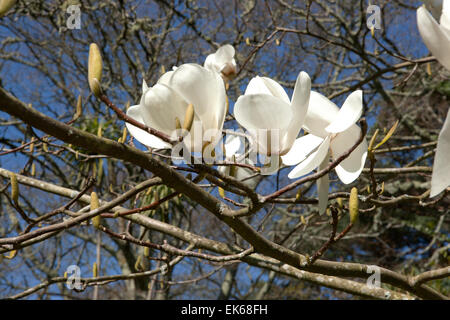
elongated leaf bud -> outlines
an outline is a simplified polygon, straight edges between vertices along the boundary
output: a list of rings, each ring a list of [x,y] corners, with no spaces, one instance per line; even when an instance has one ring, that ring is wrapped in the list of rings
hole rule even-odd
[[[135,261],[135,266],[134,266],[136,271],[142,271],[141,262],[141,256],[140,254],[137,258],[136,263]]]
[[[219,187],[218,186],[219,195],[223,198],[225,198],[225,190],[223,188]]]
[[[150,255],[150,248],[148,247],[144,247],[144,255],[145,257],[149,257]]]
[[[98,267],[97,262],[94,262],[93,265],[92,269],[93,273],[93,277],[96,278],[98,277]]]
[[[91,195],[90,209],[91,211],[99,208],[99,200],[97,195],[96,192],[92,192]],[[92,223],[95,228],[99,228],[100,224],[100,219],[101,219],[100,215],[98,215],[92,218]]]
[[[0,0],[0,18],[4,16],[12,7],[15,4],[16,0]]]
[[[307,222],[304,216],[302,215],[301,214],[300,219],[302,224],[306,225],[307,223]]]
[[[16,174],[13,172],[9,172],[11,187],[11,197],[15,204],[18,204],[19,194],[19,188]]]
[[[302,194],[302,190],[299,188],[296,194],[296,200],[299,200],[301,198]]]
[[[338,199],[337,197],[337,202],[340,209],[344,208],[343,207],[343,199],[339,197]]]
[[[79,95],[77,100],[76,111],[76,112],[73,118],[75,120],[79,118],[82,114],[82,100],[81,95]]]
[[[193,123],[194,117],[194,108],[193,104],[189,104],[186,110],[185,116],[182,129],[183,128],[185,130],[190,131]]]
[[[121,142],[124,143],[126,142],[127,134],[127,129],[125,126],[122,133],[122,138]]]
[[[32,163],[31,170],[31,176],[35,176],[36,172],[36,167],[35,163]]]
[[[97,134],[97,135],[100,139],[102,136],[102,125],[101,123],[98,127]]]
[[[349,205],[350,221],[352,224],[355,223],[358,217],[359,213],[359,208],[358,189],[355,187],[353,187],[350,194]]]
[[[17,250],[14,250],[10,251],[8,256],[5,257],[8,259],[14,259],[17,255],[18,250],[17,252]]]
[[[102,75],[102,59],[99,48],[96,43],[92,43],[89,49],[88,72],[88,79],[89,85],[91,89],[95,96],[100,97],[101,93],[101,88],[100,83]]]

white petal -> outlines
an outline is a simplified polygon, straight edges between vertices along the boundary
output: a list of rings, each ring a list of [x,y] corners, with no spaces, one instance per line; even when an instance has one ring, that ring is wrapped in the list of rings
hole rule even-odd
[[[226,158],[230,158],[238,152],[241,147],[242,143],[241,142],[241,137],[234,135],[227,135],[224,147],[225,149]]]
[[[324,139],[311,134],[306,135],[301,137],[295,140],[289,152],[281,157],[284,164],[289,166],[297,164],[302,161],[318,147],[322,143]]]
[[[286,129],[290,123],[292,115],[290,105],[279,99],[270,95],[262,94],[253,94],[251,95],[244,95],[239,97],[234,107],[234,114],[237,121],[248,130],[253,129],[280,129],[278,130]]]
[[[308,173],[313,170],[320,165],[328,153],[328,151],[330,144],[330,138],[327,136],[318,149],[309,156],[289,173],[288,176],[291,180],[302,176]]]
[[[145,80],[143,78],[142,89],[142,93],[145,94],[145,93],[148,89],[149,88]]]
[[[338,116],[339,109],[336,105],[327,98],[319,93],[311,90],[309,105],[307,113],[303,127],[309,132],[317,136],[324,138],[330,134],[324,129]]]
[[[335,168],[337,174],[340,180],[345,184],[350,184],[359,177],[363,169],[367,155],[367,150],[368,146],[365,138],[352,153]],[[333,160],[335,160],[350,149],[356,142],[360,138],[361,130],[357,125],[353,125],[347,130],[338,134],[331,142],[331,148]]]
[[[322,177],[317,180],[318,197],[319,203],[319,214],[322,215],[326,210],[328,202],[329,182],[329,174],[327,173]],[[328,166],[329,162],[329,153],[322,162],[320,166],[319,167],[319,171],[323,170],[324,169]]]
[[[188,103],[172,89],[162,84],[157,83],[157,84],[147,91],[144,96],[141,115],[146,125],[169,135],[172,135],[176,128],[176,117],[183,123]]]
[[[171,148],[171,145],[165,142],[159,138],[144,131],[128,123],[126,123],[127,128],[131,135],[137,140],[148,147],[159,149]],[[127,115],[140,123],[144,124],[143,118],[141,114],[143,107],[139,105],[135,105],[130,107],[127,111]]]
[[[450,55],[448,54],[450,51],[450,37],[449,33],[450,31],[445,28],[440,26],[427,10],[422,6],[417,11],[417,22],[418,28],[424,43],[436,58],[446,69],[450,70]]]
[[[439,135],[437,147],[433,167],[432,177],[431,184],[431,189],[430,198],[435,196],[447,188],[450,184],[450,162],[449,158],[450,154],[450,110],[448,111],[446,119]]]
[[[231,45],[228,44],[221,47],[213,54],[208,55],[205,61],[204,66],[205,68],[219,73],[228,65],[235,66],[236,64],[234,60],[235,50]]]
[[[448,0],[444,0],[442,6],[442,13],[440,19],[440,23],[441,27],[445,28],[447,32],[450,32],[450,1]]]
[[[330,133],[338,133],[347,130],[351,126],[356,123],[361,116],[363,108],[362,91],[358,90],[348,96],[342,107],[340,109],[336,117],[333,121],[325,130]]]
[[[255,94],[264,94],[271,95],[275,97],[279,98],[288,104],[290,104],[290,100],[286,92],[281,85],[280,85],[275,81],[269,78],[256,76],[257,77],[252,78],[247,87],[244,95]]]
[[[288,149],[292,145],[294,141],[297,137],[304,123],[306,116],[308,110],[311,90],[311,82],[310,78],[307,73],[302,71],[298,76],[294,89],[291,105],[293,115],[284,144]]]
[[[222,129],[226,113],[226,94],[224,84],[221,76],[217,73],[206,69],[196,64],[183,64],[174,71],[167,83],[168,86],[172,88],[189,103],[192,103],[196,114],[202,122],[205,129]]]

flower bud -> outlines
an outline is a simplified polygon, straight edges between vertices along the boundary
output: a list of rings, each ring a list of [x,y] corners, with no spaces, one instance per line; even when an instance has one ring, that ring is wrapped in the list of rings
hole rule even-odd
[[[99,48],[96,43],[92,43],[89,49],[88,72],[88,79],[89,85],[92,91],[96,97],[101,97],[101,87],[100,83],[102,74],[102,60]]]
[[[19,195],[19,188],[16,174],[12,172],[9,172],[11,187],[11,197],[14,203],[16,204],[18,203]]]
[[[223,188],[219,187],[218,186],[218,191],[220,196],[223,198],[225,198],[225,192]]]
[[[350,223],[354,224],[356,221],[358,217],[359,213],[359,208],[358,189],[355,187],[353,187],[350,194],[349,204],[350,222]]]
[[[93,277],[96,278],[98,277],[98,267],[97,262],[94,262],[93,265],[93,269],[92,267],[93,273]]]
[[[307,223],[307,222],[303,215],[301,215],[300,218],[302,224],[306,225]]]
[[[10,251],[8,256],[5,257],[8,259],[14,259],[16,256],[18,251],[17,250],[13,250],[11,251]]]
[[[91,195],[90,210],[92,211],[99,208],[99,200],[97,195],[96,192],[92,192]],[[99,228],[100,224],[100,219],[101,219],[100,215],[98,215],[92,218],[92,223],[95,228]]]
[[[75,120],[79,118],[82,114],[82,100],[81,95],[79,95],[77,100],[76,111],[76,112],[73,118]]]

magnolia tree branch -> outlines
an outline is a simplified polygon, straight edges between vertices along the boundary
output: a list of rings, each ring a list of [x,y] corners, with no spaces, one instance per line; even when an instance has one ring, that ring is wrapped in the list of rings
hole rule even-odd
[[[369,266],[363,264],[326,261],[318,259],[313,265],[308,265],[306,257],[266,239],[243,220],[231,217],[235,212],[219,200],[174,170],[168,165],[136,149],[120,143],[93,135],[67,125],[49,117],[28,106],[12,96],[0,87],[0,110],[18,118],[30,125],[63,141],[89,150],[129,162],[148,170],[160,178],[165,184],[186,195],[213,214],[232,229],[251,245],[257,252],[280,261],[293,267],[320,274],[335,276],[367,278]],[[408,291],[422,298],[429,299],[442,299],[447,298],[435,290],[423,284],[414,288],[408,282],[407,277],[384,268],[380,268],[383,282]],[[77,223],[99,214],[99,210],[95,210],[87,214],[73,219],[71,223]],[[108,206],[108,210],[114,207],[115,202],[111,201]]]

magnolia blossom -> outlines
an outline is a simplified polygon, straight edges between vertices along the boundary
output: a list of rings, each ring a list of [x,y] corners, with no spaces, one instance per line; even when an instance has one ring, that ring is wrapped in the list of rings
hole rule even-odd
[[[436,16],[440,13],[440,25],[423,6],[417,10],[417,21],[419,30],[423,40],[426,45],[436,58],[446,69],[450,71],[450,0],[433,1],[436,9],[433,15]],[[447,157],[450,153],[450,111],[449,111],[438,139],[436,152],[433,167],[430,197],[434,197],[447,188],[450,184],[450,162]],[[443,7],[438,7],[440,3]]]
[[[450,152],[450,110],[447,114],[446,119],[439,135],[436,152],[434,160],[432,176],[430,197],[434,197],[447,188],[450,184],[450,162],[449,158]]]
[[[442,8],[439,23],[435,20],[429,11],[423,6],[417,9],[417,22],[419,31],[424,42],[431,52],[436,58],[446,69],[450,70],[450,0],[444,0],[442,3]]]
[[[330,157],[335,160],[345,153],[356,143],[360,136],[361,130],[356,124],[362,113],[362,91],[358,90],[349,95],[340,109],[331,101],[319,93],[312,91],[310,98],[309,107],[303,127],[310,133],[297,139],[288,153],[282,157],[283,163],[287,165],[297,165],[287,176],[292,179],[303,176],[316,168],[323,169],[329,164]],[[336,173],[341,181],[346,184],[353,182],[361,173],[365,163],[368,148],[365,138],[352,153],[335,168]],[[325,211],[328,198],[329,181],[328,174],[317,180],[319,196],[319,210],[321,214]]]
[[[184,64],[174,70],[163,74],[156,84],[152,87],[148,87],[144,80],[143,85],[143,93],[139,104],[131,107],[127,110],[127,115],[139,122],[175,138],[179,133],[177,122],[182,124],[189,113],[189,105],[193,105],[194,116],[192,127],[188,128],[189,132],[184,141],[190,151],[201,151],[206,143],[216,141],[213,136],[220,136],[227,110],[226,95],[223,81],[219,74],[196,64]],[[131,135],[143,144],[149,147],[158,149],[171,148],[170,144],[128,123],[127,127]]]
[[[270,156],[271,166],[267,171],[262,170],[262,174],[271,174],[279,168],[279,156],[287,153],[292,146],[304,122],[309,102],[311,83],[309,76],[305,72],[301,72],[298,76],[291,101],[284,89],[275,81],[266,77],[256,77],[251,80],[246,89],[245,94],[239,97],[234,107],[234,115],[239,124],[243,126],[252,136],[256,141],[258,148],[258,153]]]
[[[236,63],[234,57],[235,53],[235,49],[230,45],[228,44],[221,47],[213,54],[208,55],[204,63],[205,68],[216,72],[222,75],[225,80],[229,80],[233,78],[236,74],[237,70],[236,69]]]
[[[228,166],[219,166],[218,171],[223,174],[232,176],[241,181],[242,181],[250,187],[255,188],[258,182],[258,177],[248,178],[255,174],[251,169],[239,166]],[[225,161],[235,161],[240,158],[243,154],[243,145],[239,136],[235,135],[227,135],[224,145]],[[253,165],[253,163],[250,159],[246,159],[247,164]]]

